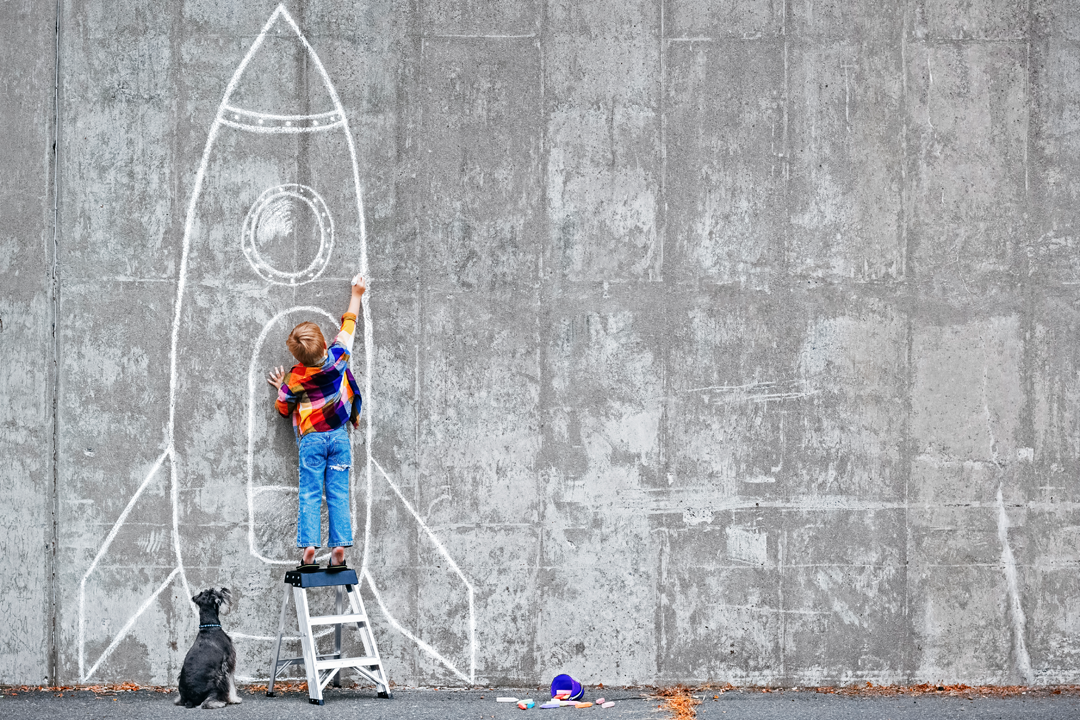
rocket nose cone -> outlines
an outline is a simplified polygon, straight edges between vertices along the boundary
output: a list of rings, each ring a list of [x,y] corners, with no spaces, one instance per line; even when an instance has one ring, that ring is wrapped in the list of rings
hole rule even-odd
[[[338,110],[335,96],[319,60],[295,23],[284,7],[280,6],[272,15],[233,78],[223,104],[248,112],[282,116],[309,116]]]

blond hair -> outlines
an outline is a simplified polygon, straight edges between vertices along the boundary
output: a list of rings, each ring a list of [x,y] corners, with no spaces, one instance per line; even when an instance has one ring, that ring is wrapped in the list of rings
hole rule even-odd
[[[317,366],[322,359],[326,348],[325,339],[318,325],[313,322],[308,321],[299,324],[291,332],[286,341],[287,346],[292,355],[302,364],[306,366]]]

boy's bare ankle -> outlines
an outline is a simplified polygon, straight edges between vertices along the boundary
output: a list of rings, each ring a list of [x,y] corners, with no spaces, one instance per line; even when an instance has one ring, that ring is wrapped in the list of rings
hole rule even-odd
[[[331,563],[338,565],[343,564],[345,559],[345,548],[341,547],[333,548],[331,555]]]
[[[311,546],[305,548],[302,556],[302,560],[303,564],[309,565],[314,564],[316,551],[315,547]]]

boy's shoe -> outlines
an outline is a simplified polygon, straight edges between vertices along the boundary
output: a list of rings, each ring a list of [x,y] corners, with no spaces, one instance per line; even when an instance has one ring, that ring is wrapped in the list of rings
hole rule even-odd
[[[317,548],[308,546],[301,555],[300,563],[296,566],[296,571],[303,573],[308,573],[317,572],[321,570],[316,557]],[[305,558],[308,554],[308,550],[311,552],[312,562],[305,562]]]
[[[334,547],[331,551],[326,570],[329,572],[339,572],[349,569],[346,563],[345,556],[345,551],[339,547]],[[338,564],[334,562],[334,557],[338,550],[341,550],[342,562]]]

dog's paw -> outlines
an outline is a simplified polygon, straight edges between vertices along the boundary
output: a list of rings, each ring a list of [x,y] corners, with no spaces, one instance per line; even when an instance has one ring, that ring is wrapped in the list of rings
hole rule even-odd
[[[201,708],[204,709],[218,709],[222,708],[226,706],[226,702],[225,702],[208,698],[202,703]]]
[[[244,701],[238,696],[233,696],[228,699],[228,704],[240,704]]]
[[[178,695],[174,701],[173,700],[174,705],[181,705],[183,701],[183,700],[182,696],[178,694]]]

